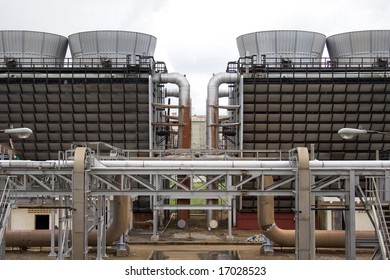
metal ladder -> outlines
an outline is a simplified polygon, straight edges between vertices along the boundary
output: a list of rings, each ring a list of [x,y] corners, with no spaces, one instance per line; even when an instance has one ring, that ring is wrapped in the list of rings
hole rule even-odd
[[[390,237],[389,233],[390,219],[390,206],[389,202],[386,203],[382,201],[380,197],[380,193],[378,189],[377,181],[373,178],[369,187],[366,191],[367,193],[367,200],[369,209],[373,222],[374,227],[376,232],[379,244],[379,249],[383,259],[388,260],[390,257]]]
[[[8,219],[10,215],[12,206],[10,192],[11,194],[11,188],[9,183],[9,179],[8,177],[4,187],[4,188],[1,193],[0,198],[0,259],[4,259],[5,251],[5,245],[4,238],[6,230]]]

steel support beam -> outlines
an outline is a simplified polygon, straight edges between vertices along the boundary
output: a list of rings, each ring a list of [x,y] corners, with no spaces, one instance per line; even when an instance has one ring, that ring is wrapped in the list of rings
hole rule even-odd
[[[153,240],[157,240],[159,239],[158,230],[159,217],[158,213],[159,207],[158,208],[159,198],[158,200],[159,196],[158,195],[154,195],[150,198],[152,199],[153,211],[153,234],[151,238]],[[160,190],[159,177],[158,175],[153,175],[152,178],[152,183],[155,185],[156,189],[156,190]]]
[[[355,233],[356,229],[355,220],[355,189],[356,185],[359,181],[358,177],[356,177],[354,170],[351,169],[349,179],[347,179],[345,183],[345,187],[348,192],[345,198],[347,209],[344,213],[345,213],[345,232],[346,236],[345,240],[346,244],[345,243],[346,252],[346,259],[352,260],[356,260],[356,238]]]
[[[49,256],[54,257],[58,255],[55,252],[55,209],[53,209],[55,208],[51,209],[50,223],[51,231],[51,249],[49,255]],[[52,201],[52,205],[55,205],[55,199],[53,196]]]
[[[104,195],[98,197],[97,214],[97,228],[98,226],[97,235],[97,255],[96,260],[102,260],[105,256],[106,258],[106,225],[105,220],[106,214],[106,199]]]

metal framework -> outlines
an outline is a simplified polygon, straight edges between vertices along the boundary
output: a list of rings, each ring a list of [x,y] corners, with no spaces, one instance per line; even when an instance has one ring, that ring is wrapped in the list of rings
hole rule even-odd
[[[341,59],[294,57],[288,60],[282,57],[270,57],[253,55],[239,58],[237,62],[229,62],[226,71],[232,75],[241,75],[234,83],[229,83],[229,97],[228,106],[216,104],[214,106],[228,110],[227,118],[220,118],[215,125],[219,128],[216,147],[249,150],[288,150],[298,147],[307,147],[312,146],[313,158],[324,160],[373,160],[378,158],[378,151],[385,151],[390,148],[386,135],[374,134],[361,136],[347,142],[336,133],[341,127],[361,127],[368,130],[383,131],[390,131],[390,96],[388,62],[377,57],[354,57]],[[238,206],[246,211],[256,211],[256,199],[248,197]],[[294,201],[290,199],[276,198],[280,211],[294,207]]]
[[[390,96],[388,63],[377,64],[373,62],[377,59],[368,57],[346,59],[341,62],[325,58],[321,60],[306,58],[294,58],[294,63],[285,66],[281,58],[268,58],[261,62],[257,56],[242,57],[236,62],[228,63],[227,73],[237,73],[243,76],[243,84],[234,86],[237,93],[239,85],[243,87],[243,96],[235,95],[230,102],[239,105],[236,110],[242,111],[242,119],[236,117],[230,123],[238,122],[234,131],[224,129],[231,135],[242,133],[242,143],[236,141],[236,147],[241,147],[246,150],[260,149],[269,150],[276,149],[287,150],[297,147],[307,147],[311,144],[315,145],[316,158],[323,160],[353,160],[376,159],[376,152],[390,149],[384,135],[369,135],[357,138],[351,141],[345,141],[337,135],[338,128],[347,127],[362,127],[367,130],[390,131]],[[224,136],[224,130],[219,131]]]
[[[99,228],[94,234],[99,248],[98,258],[105,256],[105,218],[108,214],[104,209],[106,203],[111,204],[111,196],[125,196],[133,198],[140,196],[152,196],[153,224],[153,238],[158,240],[159,230],[159,219],[164,210],[198,209],[211,210],[227,210],[229,219],[227,238],[233,238],[232,219],[234,210],[232,206],[235,197],[255,196],[282,196],[295,198],[298,203],[295,210],[297,221],[303,221],[302,213],[314,213],[312,200],[317,196],[338,197],[344,202],[346,223],[346,258],[352,259],[356,258],[355,217],[355,197],[360,197],[369,206],[374,201],[366,195],[368,179],[375,179],[382,202],[388,203],[390,186],[390,161],[323,161],[313,160],[306,163],[307,173],[301,175],[299,154],[291,152],[289,160],[267,160],[256,158],[233,157],[226,153],[216,161],[215,155],[202,154],[189,150],[179,158],[141,158],[98,155],[94,151],[80,147],[68,152],[69,157],[53,161],[24,161],[8,160],[0,161],[0,175],[4,178],[8,178],[8,185],[12,187],[12,200],[17,208],[18,202],[33,198],[47,202],[36,206],[52,205],[53,198],[62,202],[59,205],[71,213],[73,222],[73,229],[78,228],[81,235],[78,240],[74,238],[71,252],[75,258],[86,258],[88,251],[88,241],[91,237],[90,229]],[[165,202],[170,198],[181,199],[195,198],[220,199],[221,203],[209,205],[173,205]],[[297,258],[315,258],[313,238],[310,242],[302,235],[297,247]],[[69,237],[66,233],[66,224],[61,216],[61,229],[58,233],[58,246],[61,252],[69,251],[63,241]],[[296,232],[297,238],[302,234],[307,234],[314,223],[309,221]],[[275,182],[266,188],[264,184],[265,175],[275,177]],[[257,181],[258,189],[245,189],[248,181]],[[216,181],[223,182],[217,190],[206,187]],[[194,178],[206,178],[201,187],[194,185]],[[81,148],[85,152],[77,164],[75,155]],[[82,224],[75,223],[75,214],[84,216]],[[87,204],[94,209],[92,213],[82,214]],[[299,193],[304,189],[302,184],[307,184],[305,197]],[[76,178],[77,174],[83,176],[79,184]],[[184,178],[190,181],[189,185],[181,183]],[[300,250],[306,242],[307,251]],[[76,184],[82,188],[76,194]],[[308,182],[303,176],[313,178]],[[162,184],[165,179],[170,184]],[[72,199],[76,195],[79,200]],[[165,151],[160,151],[163,156]],[[73,230],[72,237],[76,234]]]
[[[25,58],[15,66],[11,67],[0,61],[0,117],[5,128],[10,125],[28,127],[34,131],[33,135],[25,141],[14,143],[20,158],[36,160],[58,159],[58,151],[69,150],[74,142],[106,142],[122,149],[161,149],[171,145],[170,138],[171,127],[178,126],[177,121],[169,121],[168,99],[165,95],[164,83],[153,83],[150,78],[157,73],[168,73],[164,62],[156,62],[153,57],[138,56],[130,61],[111,59],[109,66],[103,64],[100,58],[73,61],[69,59],[65,60],[64,65],[56,66],[44,61],[43,66],[36,66],[37,60]]]

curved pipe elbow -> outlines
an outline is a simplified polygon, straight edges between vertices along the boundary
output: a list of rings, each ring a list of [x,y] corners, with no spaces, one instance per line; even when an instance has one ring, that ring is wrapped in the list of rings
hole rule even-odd
[[[230,73],[223,72],[213,75],[213,77],[209,80],[208,87],[208,94],[207,98],[209,105],[217,105],[218,101],[219,94],[218,91],[219,86],[224,83],[236,83],[240,81],[240,75],[236,73]]]
[[[207,147],[212,148],[217,148],[217,132],[216,125],[218,121],[218,115],[219,95],[219,86],[224,83],[238,83],[240,80],[240,75],[236,73],[230,73],[222,72],[214,75],[209,81],[207,91],[207,95],[206,124],[207,128],[206,129],[206,143]]]
[[[274,212],[274,196],[259,196],[257,204],[258,208],[258,220],[260,228],[265,236],[275,243],[287,247],[295,247],[295,230],[288,230],[279,228],[275,223]],[[345,247],[345,231],[341,230],[315,230],[315,241],[316,247]],[[371,239],[375,239],[375,231],[356,231],[356,238]],[[264,183],[266,187],[272,184],[273,180],[272,176],[265,176],[265,179]]]
[[[153,82],[158,83],[171,83],[176,84],[179,88],[179,100],[185,104],[190,101],[190,85],[186,77],[183,75],[179,73],[173,72],[175,73],[158,73],[154,74],[152,78]]]

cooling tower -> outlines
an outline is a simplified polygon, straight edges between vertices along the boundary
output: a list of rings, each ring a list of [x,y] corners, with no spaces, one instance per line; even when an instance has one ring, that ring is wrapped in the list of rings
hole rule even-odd
[[[109,66],[113,63],[120,64],[125,63],[129,63],[133,64],[137,63],[137,56],[153,56],[155,49],[157,39],[153,36],[146,34],[136,32],[122,31],[90,31],[72,34],[68,37],[71,54],[74,63],[89,64],[98,64],[99,63],[103,66]]]
[[[292,30],[279,30],[275,31],[265,31],[250,33],[240,36],[236,39],[240,57],[256,55],[259,63],[262,62],[262,63],[274,66],[292,63],[299,63],[303,64],[311,62],[315,59],[319,60],[321,58],[325,44],[326,36],[322,34],[313,32]]]
[[[382,67],[387,66],[388,58],[390,54],[390,30],[368,30],[366,31],[360,31],[343,33],[334,35],[327,38],[326,43],[329,55],[333,62],[339,66],[367,66],[365,67],[377,66]]]
[[[67,38],[59,35],[48,33],[32,31],[25,31],[8,30],[4,31],[0,31],[0,55],[3,59],[4,65],[7,67],[31,67],[44,66],[55,67],[63,64],[67,48]]]

